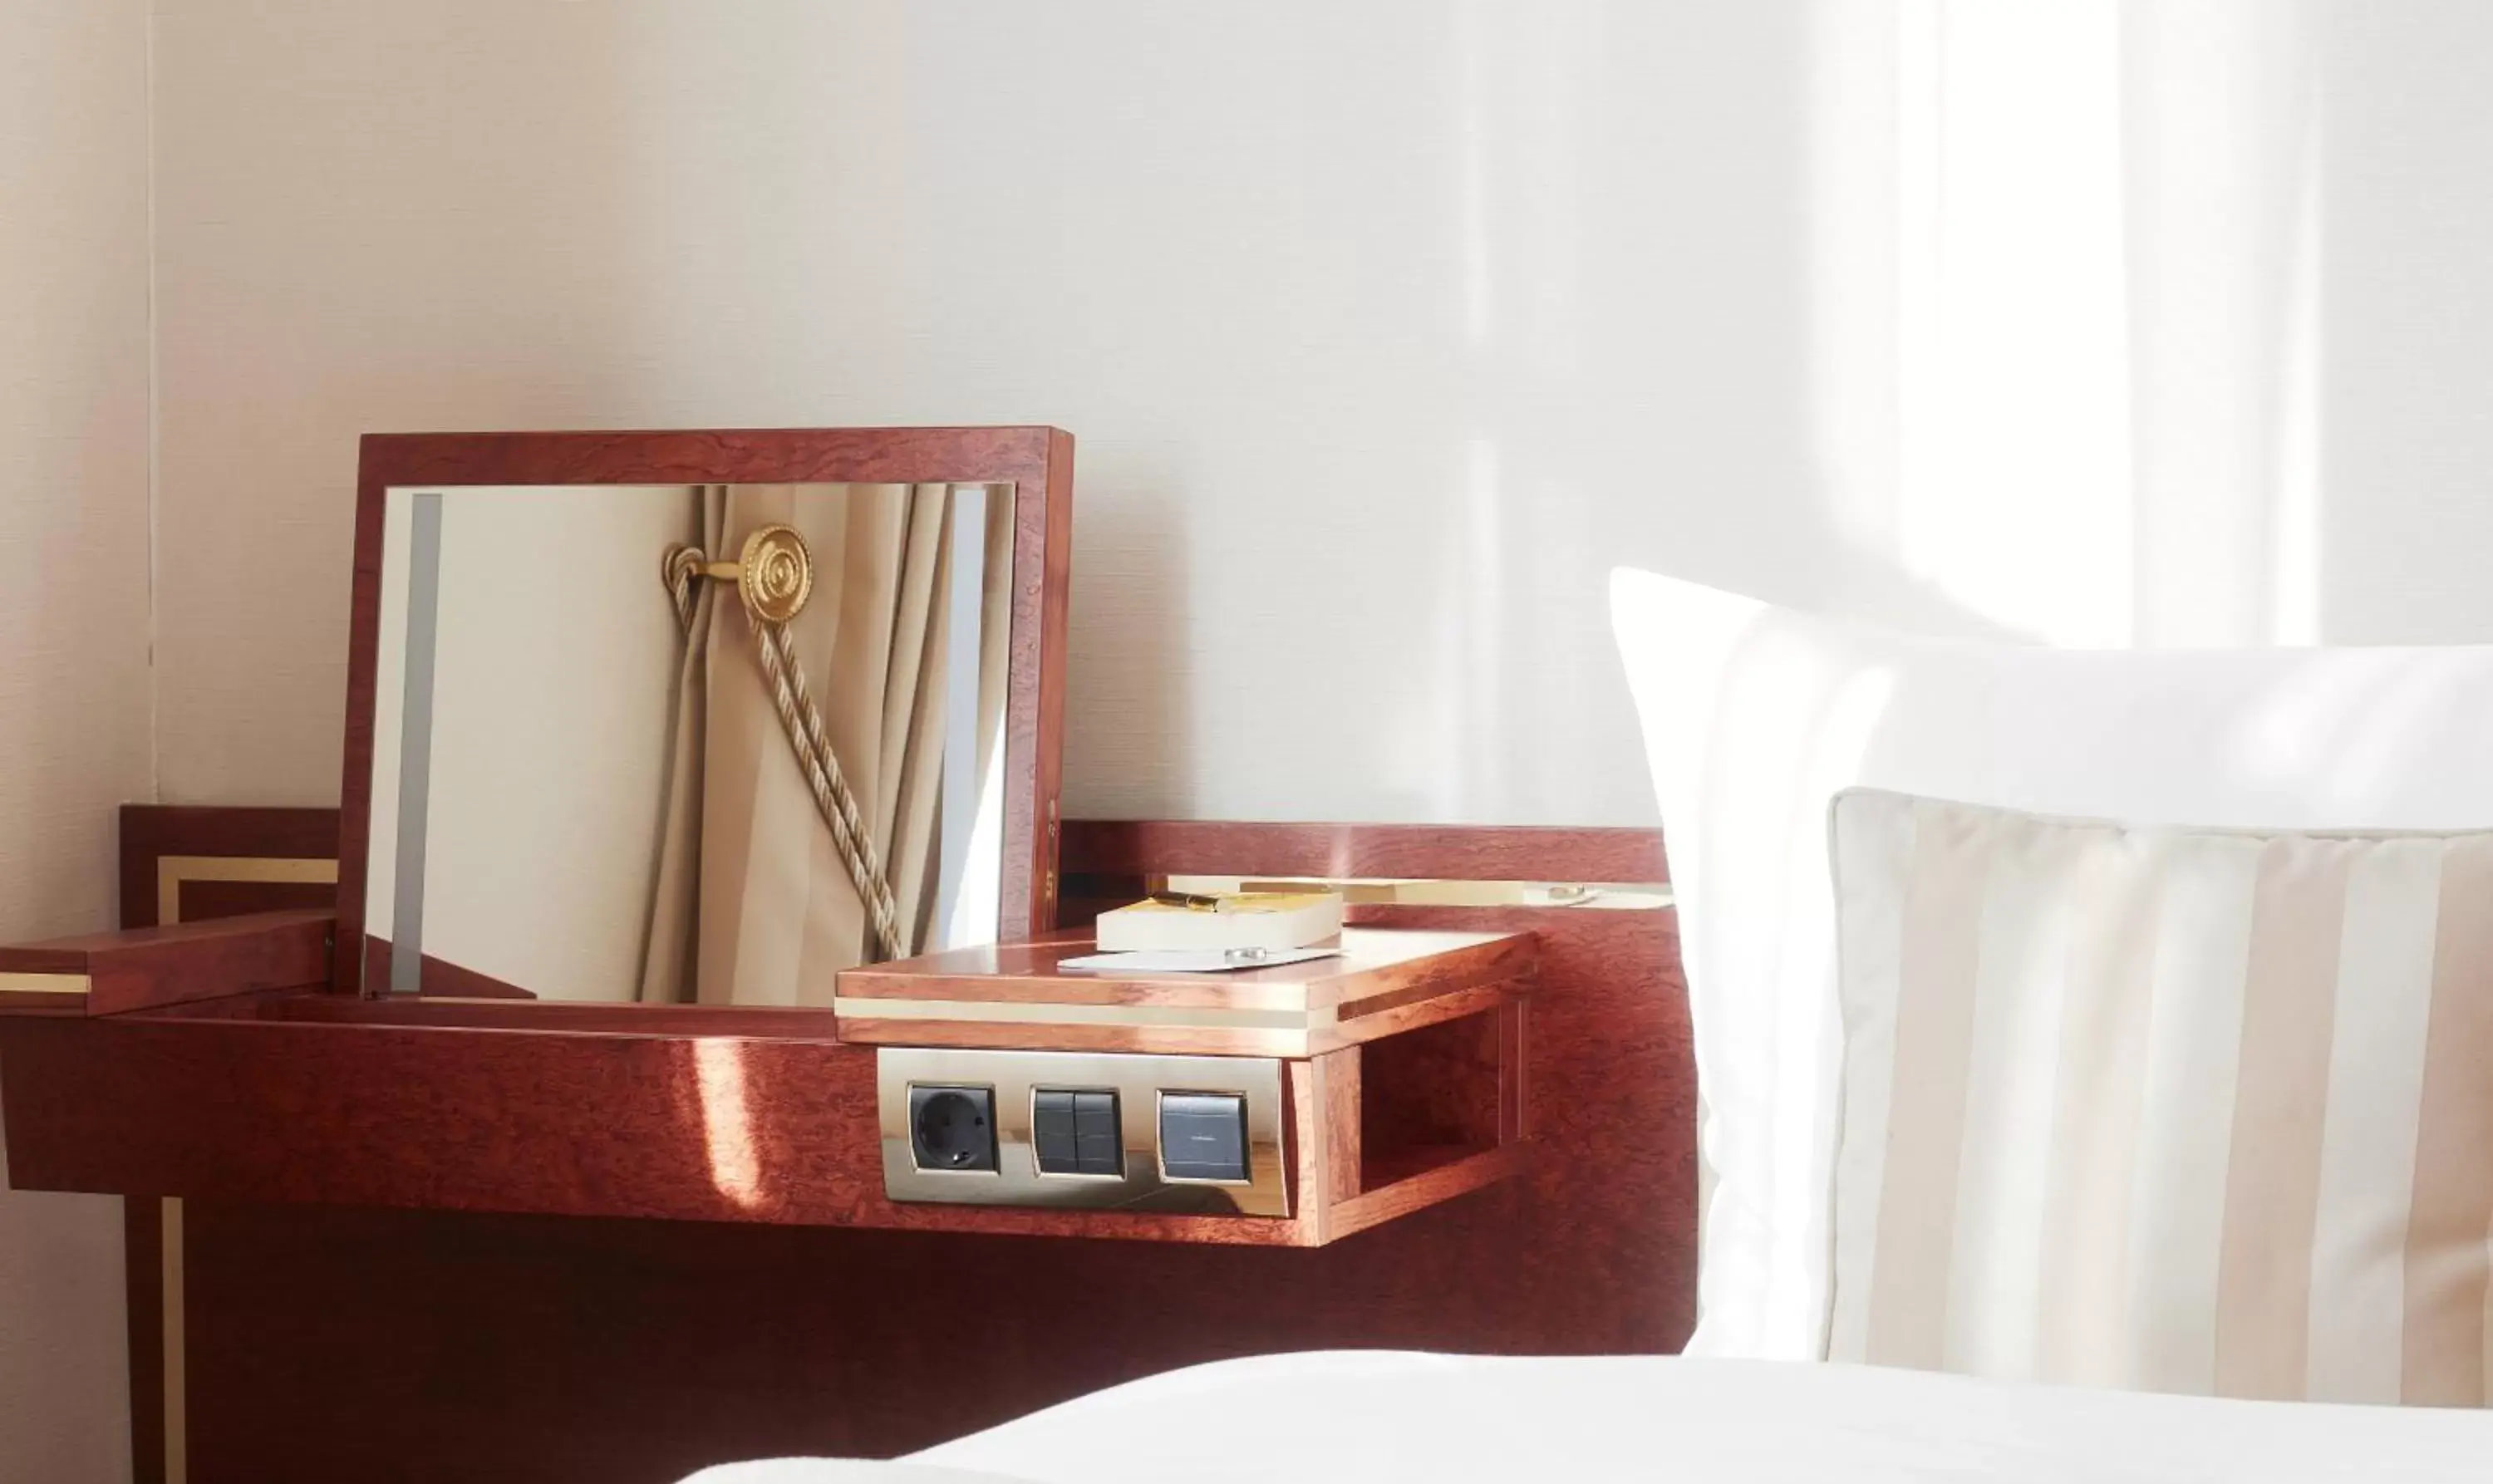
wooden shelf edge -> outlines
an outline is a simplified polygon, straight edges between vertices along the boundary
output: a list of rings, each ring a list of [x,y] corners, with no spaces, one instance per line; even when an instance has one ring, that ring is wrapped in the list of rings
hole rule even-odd
[[[1333,1204],[1327,1215],[1325,1233],[1327,1240],[1337,1240],[1406,1214],[1487,1187],[1519,1174],[1529,1164],[1529,1143],[1512,1143],[1480,1151]]]
[[[95,1016],[114,1016],[189,1002],[326,983],[336,916],[329,910],[298,909],[251,914],[192,924],[136,929],[0,948],[0,974],[23,983],[49,978],[64,984],[83,980],[82,1012]]]
[[[546,1008],[485,1004],[464,1007],[491,1024],[412,1025],[359,1018],[260,1019],[223,1005],[93,1019],[21,1017],[0,1023],[0,1125],[15,1188],[277,1204],[296,1203],[1264,1246],[1319,1246],[1326,1236],[1315,1212],[1303,1203],[1287,1218],[901,1203],[885,1197],[876,1112],[876,1050],[819,1038],[719,1036],[693,1017],[679,1032],[620,1032],[593,1022],[560,1027],[514,1024]]]

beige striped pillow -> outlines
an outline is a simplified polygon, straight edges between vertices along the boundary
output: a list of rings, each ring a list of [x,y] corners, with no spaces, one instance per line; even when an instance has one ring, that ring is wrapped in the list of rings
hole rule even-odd
[[[2493,1177],[2493,832],[2346,834],[2138,828],[1852,789],[1832,805],[1844,1050],[1827,1356],[1997,1377],[2251,1397],[2478,1406],[2487,1401]]]

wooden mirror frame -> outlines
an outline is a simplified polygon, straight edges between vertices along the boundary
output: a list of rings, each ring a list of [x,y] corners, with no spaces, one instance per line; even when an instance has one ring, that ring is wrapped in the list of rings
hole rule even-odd
[[[337,931],[331,988],[335,993],[386,998],[386,986],[365,984],[365,918],[386,490],[404,487],[976,483],[1012,485],[1014,507],[999,940],[1035,935],[1053,925],[1056,894],[1073,438],[1048,427],[955,428],[367,434],[360,445],[343,773]]]

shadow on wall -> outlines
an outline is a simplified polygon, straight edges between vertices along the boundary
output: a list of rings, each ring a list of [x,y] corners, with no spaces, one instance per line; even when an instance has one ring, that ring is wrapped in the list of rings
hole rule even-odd
[[[1146,817],[1173,812],[1184,818],[1194,760],[1188,680],[1201,668],[1201,657],[1187,646],[1191,588],[1188,551],[1180,528],[1186,512],[1164,494],[1176,482],[1148,454],[1129,452],[1099,468],[1084,466],[1077,453],[1076,527],[1091,532],[1069,579],[1067,651],[1078,658],[1118,650],[1124,662],[1111,667],[1079,662],[1068,665],[1065,749],[1067,765],[1061,808],[1065,818]]]

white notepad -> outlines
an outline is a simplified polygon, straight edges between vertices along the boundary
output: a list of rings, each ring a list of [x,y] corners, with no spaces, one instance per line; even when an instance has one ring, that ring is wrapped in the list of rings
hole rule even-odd
[[[1271,967],[1337,955],[1342,951],[1337,947],[1264,950],[1257,958],[1234,958],[1222,950],[1156,950],[1096,954],[1058,961],[1057,967],[1065,970],[1139,973],[1185,972],[1216,972]]]

